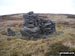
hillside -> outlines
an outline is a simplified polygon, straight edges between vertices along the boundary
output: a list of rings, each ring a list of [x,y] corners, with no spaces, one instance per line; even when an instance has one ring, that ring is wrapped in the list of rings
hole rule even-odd
[[[29,38],[21,36],[20,31],[19,33],[21,26],[22,28],[23,20],[23,12],[22,14],[18,14],[8,15],[0,16],[0,56],[49,56],[53,54],[56,55],[54,54],[59,54],[59,51],[75,51],[75,15],[65,14],[42,14],[42,13],[38,15],[45,18],[48,18],[52,20],[56,21],[56,32],[53,33],[49,38],[36,40],[33,38]],[[6,31],[9,26],[11,28],[16,32],[16,36],[6,36]]]

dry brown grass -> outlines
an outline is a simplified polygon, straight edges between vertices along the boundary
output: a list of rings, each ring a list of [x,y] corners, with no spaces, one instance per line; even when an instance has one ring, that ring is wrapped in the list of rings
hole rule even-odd
[[[10,25],[8,20],[7,22],[2,23],[1,26],[0,31],[1,29],[0,34],[1,34],[0,37],[0,56],[49,56],[51,54],[58,54],[60,50],[61,51],[75,51],[75,28],[71,27],[72,26],[67,24],[66,26],[64,23],[59,24],[61,23],[57,23],[56,26],[56,33],[53,33],[50,37],[45,39],[41,39],[36,41],[33,39],[27,40],[30,39],[26,37],[22,37],[19,31],[22,26],[22,22],[21,21],[19,25],[18,22],[20,21],[15,21],[15,23],[11,21],[9,22],[11,23]],[[6,36],[6,28],[7,28],[10,27],[16,32],[16,36]],[[69,21],[68,23],[70,23]]]

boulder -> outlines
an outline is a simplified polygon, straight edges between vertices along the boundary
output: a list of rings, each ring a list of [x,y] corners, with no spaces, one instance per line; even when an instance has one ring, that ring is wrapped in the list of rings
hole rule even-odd
[[[15,36],[16,35],[14,31],[10,28],[7,28],[7,36]]]

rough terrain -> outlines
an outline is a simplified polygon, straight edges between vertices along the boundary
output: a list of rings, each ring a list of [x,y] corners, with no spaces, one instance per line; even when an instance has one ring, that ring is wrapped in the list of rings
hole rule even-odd
[[[16,14],[18,15],[14,14],[16,15],[1,16],[3,17],[0,16],[0,56],[48,56],[52,54],[59,54],[59,51],[75,51],[75,18],[73,14],[73,16],[71,15],[67,15],[61,14],[63,15],[57,14],[40,14],[40,16],[43,16],[51,19],[56,21],[56,32],[52,34],[49,38],[37,40],[37,41],[32,38],[30,39],[26,37],[22,37],[19,31],[22,26],[23,22],[23,17],[22,19],[23,14]],[[16,32],[16,36],[6,36],[6,30],[9,26],[11,28]]]

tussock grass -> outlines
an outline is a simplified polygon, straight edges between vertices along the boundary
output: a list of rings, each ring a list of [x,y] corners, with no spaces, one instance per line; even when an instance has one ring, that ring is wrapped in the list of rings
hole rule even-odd
[[[34,39],[30,39],[26,37],[22,37],[19,31],[21,27],[21,25],[12,25],[11,28],[16,32],[16,36],[7,36],[3,34],[4,31],[2,30],[6,30],[4,29],[8,27],[8,24],[3,24],[2,28],[1,29],[0,34],[2,34],[0,37],[0,56],[49,56],[51,54],[59,54],[59,51],[75,51],[75,28],[73,28],[60,24],[56,24],[56,33],[53,33],[50,37],[45,39],[41,39],[36,41]]]

